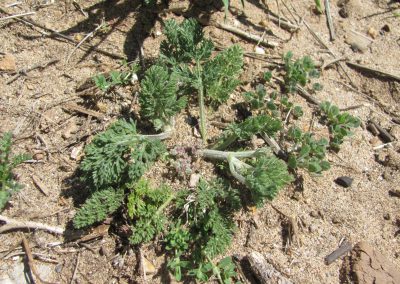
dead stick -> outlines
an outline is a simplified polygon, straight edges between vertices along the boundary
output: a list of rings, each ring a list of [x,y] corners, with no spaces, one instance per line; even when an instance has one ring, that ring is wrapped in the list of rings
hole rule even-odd
[[[47,284],[51,284],[51,282],[48,282],[42,279],[36,270],[36,269],[34,265],[34,260],[28,242],[24,236],[22,238],[22,244],[24,248],[26,256],[27,256],[27,262],[30,269],[30,270],[35,277],[37,282],[42,283],[40,282]]]
[[[254,35],[234,27],[223,23],[216,22],[214,25],[218,28],[225,30],[240,36],[251,41],[256,42],[262,45],[263,46],[273,48],[277,47],[279,44],[275,42],[262,39],[260,36]]]
[[[340,246],[340,247],[327,256],[325,258],[325,262],[328,266],[329,265],[342,256],[346,254],[350,251],[352,250],[352,245],[348,241],[344,241]]]
[[[330,10],[330,2],[329,0],[325,0],[324,2],[325,6],[325,9],[327,20],[330,36],[330,40],[333,41],[335,40],[335,31]]]
[[[95,34],[98,30],[104,26],[104,22],[103,22],[95,28],[96,29],[86,35],[74,48],[67,57],[66,62],[69,62],[69,60],[74,53],[87,39]]]
[[[31,20],[16,18],[14,20],[30,25],[40,28],[48,32],[50,32],[50,36],[48,33],[47,36],[59,37],[66,40],[71,43],[75,44],[75,45],[79,43],[75,41],[75,40],[68,36],[62,34],[52,29],[48,28],[43,25],[38,23]],[[98,47],[86,43],[79,47],[82,48],[84,47],[87,50],[93,49],[97,52],[105,55],[115,59],[126,59],[126,58],[120,55],[109,52],[102,49]],[[4,9],[0,8],[0,12],[10,15],[9,13],[4,10]]]
[[[19,14],[13,15],[11,15],[6,17],[0,18],[0,20],[4,20],[13,19],[26,16],[35,14],[37,12],[28,12]]]
[[[395,140],[391,134],[385,129],[381,126],[374,120],[371,120],[371,124],[379,131],[379,135],[383,140],[385,143],[389,143],[394,141]]]
[[[1,215],[0,216],[0,221],[4,222],[7,224],[0,227],[0,234],[5,232],[7,231],[19,229],[34,229],[47,231],[52,233],[61,235],[64,234],[64,229],[59,227],[55,227],[40,223],[28,221],[20,221]]]
[[[311,28],[308,24],[306,20],[303,19],[303,22],[306,27],[308,30],[312,35],[316,41],[326,49],[327,49],[330,54],[335,58],[337,58],[337,57],[331,50],[323,41]],[[351,85],[355,86],[354,82],[352,80],[345,69],[342,63],[340,62],[338,62],[339,67],[340,67],[345,74],[348,80],[350,81]]]
[[[259,282],[263,284],[272,283],[280,283],[291,284],[292,282],[281,274],[272,264],[267,261],[261,253],[253,251],[247,257],[252,271],[259,281]]]
[[[277,24],[282,28],[290,32],[293,32],[299,29],[299,27],[298,26],[293,24],[288,21],[278,17],[274,15],[269,11],[268,14],[268,19],[269,19],[276,24]]]
[[[70,284],[74,283],[73,282],[76,277],[77,272],[79,264],[80,253],[78,252],[75,266],[74,271],[72,277],[70,281]]]
[[[32,175],[31,177],[35,185],[45,196],[49,196],[47,192],[47,190],[43,183],[36,177]]]
[[[361,70],[366,72],[373,73],[382,77],[383,77],[395,80],[400,82],[400,76],[395,75],[387,72],[369,67],[354,63],[347,61],[346,64],[351,67]]]
[[[20,70],[6,82],[6,84],[10,84],[11,83],[20,77],[21,75],[25,75],[26,73],[38,68],[41,69],[45,68],[49,65],[59,62],[59,60],[57,59],[53,59],[44,64],[36,64],[26,69],[22,69]]]

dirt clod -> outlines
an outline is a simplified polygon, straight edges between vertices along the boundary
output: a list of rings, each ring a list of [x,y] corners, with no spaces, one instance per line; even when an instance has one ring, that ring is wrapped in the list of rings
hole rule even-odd
[[[15,71],[16,69],[16,61],[14,56],[10,54],[7,54],[0,58],[0,71]]]
[[[395,267],[386,257],[376,250],[369,244],[366,242],[359,242],[354,248],[350,256],[345,258],[342,269],[342,278],[345,283],[371,284],[373,283],[377,284],[380,283],[391,284],[400,283],[400,269]]]

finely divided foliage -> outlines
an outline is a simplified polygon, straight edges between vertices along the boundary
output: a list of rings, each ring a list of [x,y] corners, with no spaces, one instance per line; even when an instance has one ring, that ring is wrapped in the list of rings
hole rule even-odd
[[[0,211],[2,210],[8,201],[12,194],[23,187],[15,181],[12,171],[14,168],[26,160],[30,158],[27,154],[22,154],[11,157],[12,138],[12,134],[10,132],[6,132],[0,140]]]
[[[238,79],[243,65],[243,50],[238,46],[232,46],[214,55],[214,44],[205,38],[202,29],[194,19],[177,24],[173,19],[165,22],[166,39],[161,43],[159,60],[144,72],[139,99],[141,119],[151,122],[156,131],[166,131],[158,135],[143,135],[138,132],[135,122],[121,119],[99,134],[86,146],[84,159],[81,164],[82,178],[91,190],[91,195],[75,216],[74,227],[81,228],[99,222],[118,210],[131,227],[130,244],[137,245],[156,239],[161,239],[168,253],[168,267],[178,281],[185,277],[192,277],[201,282],[217,280],[221,283],[231,283],[237,279],[234,264],[229,256],[217,262],[215,258],[224,253],[231,243],[235,230],[234,213],[245,205],[261,206],[268,200],[272,200],[284,186],[291,183],[298,168],[304,168],[318,174],[330,167],[325,158],[328,142],[325,138],[315,139],[312,133],[303,133],[297,126],[290,126],[290,119],[298,120],[304,112],[289,101],[288,94],[282,95],[275,93],[268,95],[264,85],[257,86],[256,92],[244,93],[245,105],[251,115],[242,121],[231,123],[210,148],[207,148],[206,129],[207,105],[215,107],[227,101],[239,83]],[[156,187],[142,176],[160,156],[170,158],[174,156],[182,164],[179,168],[191,173],[191,163],[196,159],[201,158],[224,163],[223,169],[234,178],[229,184],[219,179],[207,180],[201,179],[196,188],[177,190],[164,185]],[[174,145],[170,156],[166,155],[166,148],[160,139],[166,133],[173,135],[174,118],[182,110],[193,95],[198,97],[201,136],[203,140],[203,148],[190,147],[191,151],[180,156],[177,149],[186,149],[184,145]],[[350,134],[350,129],[359,126],[359,120],[345,113],[341,114],[336,107],[324,102],[321,108],[331,133],[331,147],[341,145],[345,136]],[[298,85],[306,86],[310,77],[318,75],[311,60],[308,56],[292,62],[292,53],[285,55],[285,87],[287,93],[296,91]],[[252,138],[259,135],[267,138],[286,139],[284,160],[276,158],[268,148],[245,150]],[[272,73],[265,73],[263,80],[270,81]],[[109,89],[107,82],[99,78],[105,90]],[[241,200],[241,190],[251,198]]]

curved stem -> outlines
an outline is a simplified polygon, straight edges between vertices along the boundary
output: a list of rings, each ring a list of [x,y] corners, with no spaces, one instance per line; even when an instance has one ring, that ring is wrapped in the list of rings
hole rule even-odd
[[[204,100],[204,90],[202,80],[200,76],[199,77],[199,85],[200,89],[198,91],[199,99],[198,97],[199,102],[199,106],[200,126],[200,132],[204,143],[205,142],[206,142],[207,137],[206,122],[206,112]]]
[[[236,167],[237,168],[241,169],[239,168],[243,167],[243,164],[241,164],[242,162],[233,156],[231,155],[228,156],[228,161],[231,174],[237,179],[240,183],[245,184],[246,180],[245,177],[240,174],[236,171]],[[241,163],[238,163],[239,162]]]
[[[221,160],[228,160],[228,156],[230,155],[236,158],[249,158],[254,157],[258,154],[259,150],[255,151],[249,151],[233,152],[223,151],[208,149],[204,149],[199,151],[198,152],[199,155],[204,157],[205,158]]]

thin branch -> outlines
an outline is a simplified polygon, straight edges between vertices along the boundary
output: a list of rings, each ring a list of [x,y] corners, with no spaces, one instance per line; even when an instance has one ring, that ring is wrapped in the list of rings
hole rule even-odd
[[[65,230],[63,228],[50,226],[45,224],[35,222],[27,221],[20,221],[1,215],[0,216],[0,221],[4,222],[7,224],[0,227],[0,234],[11,230],[24,229],[44,230],[55,234],[63,235]]]
[[[68,56],[66,60],[66,62],[69,62],[69,60],[73,54],[87,39],[95,34],[98,30],[104,26],[104,21],[102,21],[102,23],[96,27],[93,31],[87,34],[74,48]]]
[[[31,272],[35,277],[37,282],[39,283],[52,284],[52,282],[48,282],[42,279],[38,273],[34,265],[34,260],[28,242],[24,236],[22,238],[22,244],[24,248],[26,256],[27,256],[27,262]]]
[[[376,75],[390,79],[392,79],[400,82],[400,76],[384,71],[373,68],[358,64],[347,61],[346,64],[351,67],[366,72],[372,73]]]
[[[13,15],[11,15],[6,17],[0,18],[0,21],[4,20],[13,19],[26,16],[35,14],[37,12],[28,12],[19,14]]]
[[[334,27],[330,10],[330,2],[329,0],[325,0],[325,9],[327,20],[330,36],[330,40],[333,41],[335,40],[335,31]]]
[[[54,59],[47,62],[48,63],[40,64],[36,64],[26,69],[22,69],[18,71],[17,72],[17,73],[8,80],[7,79],[6,84],[10,84],[21,76],[24,75],[26,75],[26,73],[31,71],[35,69],[42,69],[47,67],[48,66],[56,63],[60,61],[58,59]]]

